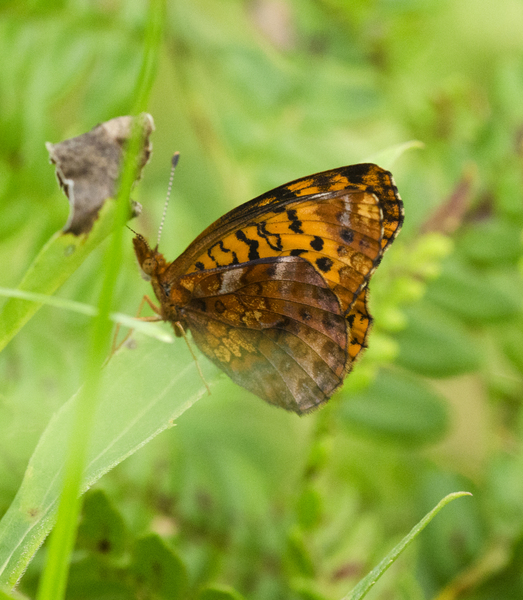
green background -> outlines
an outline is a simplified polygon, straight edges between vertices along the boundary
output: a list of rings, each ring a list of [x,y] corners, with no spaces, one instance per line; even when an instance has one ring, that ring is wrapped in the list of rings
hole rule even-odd
[[[156,77],[148,107],[155,120],[154,155],[132,197],[143,205],[143,215],[130,225],[154,242],[162,211],[173,150],[181,153],[160,249],[172,260],[212,221],[246,200],[299,176],[371,159],[392,170],[405,205],[405,225],[370,284],[370,304],[375,323],[367,354],[325,409],[303,419],[268,406],[224,378],[169,429],[101,479],[86,500],[66,598],[172,598],[333,599],[342,598],[443,495],[464,488],[475,495],[448,506],[371,591],[368,598],[421,599],[429,598],[506,599],[523,597],[522,303],[523,149],[523,4],[516,0],[376,0],[372,1],[168,0]],[[0,17],[0,287],[16,287],[39,250],[66,222],[69,203],[59,190],[44,145],[84,133],[98,123],[130,112],[142,57],[146,2],[34,2],[3,2]],[[38,439],[52,415],[80,386],[90,327],[87,317],[44,306],[7,346],[0,357],[0,516],[12,502]],[[140,279],[128,231],[113,309],[133,315],[148,285]],[[97,304],[104,246],[97,248],[57,293],[62,297]],[[18,589],[33,598],[45,555],[45,545],[31,564]],[[424,143],[391,161],[396,146],[414,140]]]

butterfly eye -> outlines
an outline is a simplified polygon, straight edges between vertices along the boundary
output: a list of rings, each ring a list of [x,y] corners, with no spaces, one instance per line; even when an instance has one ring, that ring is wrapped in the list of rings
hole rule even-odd
[[[157,266],[157,262],[156,259],[152,258],[148,258],[143,261],[143,262],[141,266],[142,270],[146,275],[151,276],[155,270]]]

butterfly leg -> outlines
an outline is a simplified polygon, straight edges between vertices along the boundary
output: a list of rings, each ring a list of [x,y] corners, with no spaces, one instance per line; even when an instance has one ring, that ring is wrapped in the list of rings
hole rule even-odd
[[[138,315],[139,315],[145,303],[147,303],[156,314],[160,316],[161,314],[161,308],[154,304],[154,303],[149,297],[148,295],[144,295],[140,304],[138,311]],[[162,320],[161,317],[160,318],[155,320]]]
[[[184,327],[180,321],[176,321],[174,324],[175,328],[177,328],[179,335],[183,337],[188,347],[193,359],[195,363],[199,374],[206,388],[209,395],[211,395],[211,391],[209,386],[207,382],[204,377],[203,373],[199,364],[197,358],[187,337],[185,331]]]
[[[140,303],[136,316],[137,319],[148,322],[156,322],[162,320],[159,307],[155,305],[147,295],[144,295]],[[133,333],[133,329],[130,329],[121,342],[117,345],[117,340],[121,325],[117,322],[111,348],[111,356],[125,344],[125,343]],[[156,314],[155,316],[145,317],[141,317],[139,316],[143,309],[146,302]]]

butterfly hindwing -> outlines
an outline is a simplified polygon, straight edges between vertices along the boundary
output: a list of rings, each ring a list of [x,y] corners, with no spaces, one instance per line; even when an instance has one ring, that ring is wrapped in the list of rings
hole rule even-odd
[[[349,360],[346,321],[336,296],[312,266],[301,257],[281,257],[250,262],[186,276],[181,283],[193,289],[192,297],[182,311],[182,317],[191,331],[198,347],[236,382],[269,402],[299,413],[305,413],[326,401],[343,381]]]

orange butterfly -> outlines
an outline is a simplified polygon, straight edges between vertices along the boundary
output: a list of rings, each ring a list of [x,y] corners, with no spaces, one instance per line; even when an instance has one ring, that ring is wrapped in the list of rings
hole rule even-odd
[[[296,180],[266,193],[230,211],[210,226],[174,261],[170,263],[139,234],[133,240],[136,255],[142,270],[150,279],[160,305],[158,312],[160,319],[172,322],[176,335],[181,336],[179,329],[189,329],[199,349],[237,383],[270,403],[300,414],[307,413],[326,402],[340,386],[366,343],[371,320],[367,307],[367,285],[385,251],[399,232],[403,221],[403,205],[390,173],[373,164],[357,164],[319,173]]]

